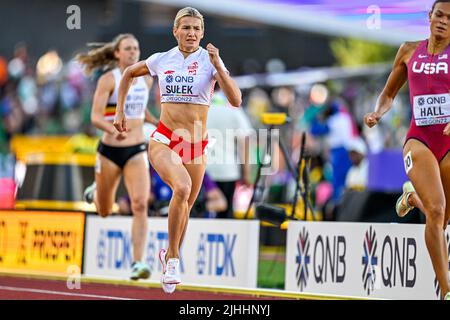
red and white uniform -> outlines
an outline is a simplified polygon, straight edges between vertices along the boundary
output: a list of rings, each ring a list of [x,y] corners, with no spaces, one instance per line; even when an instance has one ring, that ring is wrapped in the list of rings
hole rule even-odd
[[[153,54],[146,60],[146,64],[152,76],[157,76],[160,90],[160,95],[161,103],[184,103],[204,105],[209,106],[214,89],[215,81],[214,76],[217,72],[209,58],[208,51],[201,47],[185,59],[178,47],[176,47],[166,52],[161,52]],[[220,61],[223,69],[228,72],[221,59]]]
[[[166,52],[155,53],[149,57],[146,61],[147,68],[152,76],[157,76],[160,90],[160,96],[161,104],[166,103],[172,103],[193,104],[209,106],[214,91],[215,79],[214,77],[217,71],[210,61],[208,51],[201,47],[196,51],[185,58],[177,46]],[[165,144],[179,155],[183,163],[187,163],[205,153],[205,150],[208,143],[207,139],[195,143],[187,142],[182,137],[175,134],[172,129],[167,127],[161,121],[151,136],[152,140]],[[224,71],[228,72],[222,60],[220,60],[221,66]]]

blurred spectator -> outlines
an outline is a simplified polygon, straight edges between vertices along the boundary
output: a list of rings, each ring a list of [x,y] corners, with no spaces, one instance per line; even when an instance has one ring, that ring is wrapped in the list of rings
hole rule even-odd
[[[282,86],[284,87],[275,88],[272,92],[271,96],[272,96],[273,105],[272,107],[275,112],[283,112],[289,114],[292,112],[291,109],[294,108],[295,102],[295,92],[292,87],[286,87]]]
[[[14,209],[14,201],[16,192],[15,171],[14,173],[15,160],[14,156],[10,155],[2,155],[0,152],[0,209]]]
[[[4,57],[0,56],[0,88],[2,88],[6,83],[8,79],[8,68],[6,59]],[[2,91],[0,89],[0,97]]]
[[[350,158],[345,144],[354,136],[354,124],[349,113],[344,111],[342,106],[335,100],[328,104],[324,112],[314,119],[311,126],[311,134],[325,137],[325,140],[330,152],[330,161],[332,168],[333,197],[334,201],[338,201],[342,194],[345,184],[347,173],[351,166]]]
[[[345,188],[358,191],[362,191],[366,189],[368,180],[368,162],[366,158],[367,150],[366,145],[364,141],[361,137],[357,137],[350,140],[347,145],[347,149],[349,153],[352,164],[352,166],[348,172],[346,177]]]
[[[7,151],[7,146],[13,134],[71,134],[79,132],[85,122],[83,116],[87,108],[90,112],[90,97],[93,86],[92,82],[82,74],[82,70],[79,64],[73,61],[64,64],[56,51],[50,51],[41,56],[36,63],[29,57],[27,45],[21,42],[16,45],[12,58],[8,62],[0,56],[0,130],[1,152]]]
[[[226,210],[228,206],[227,200],[224,194],[215,182],[211,179],[206,172],[203,181],[201,190],[191,211],[191,216],[201,218],[216,218],[218,212],[222,212]]]
[[[256,87],[248,92],[248,96],[246,105],[247,107],[247,111],[250,117],[250,121],[255,128],[261,126],[260,118],[263,113],[268,112],[271,107],[271,102],[267,92],[260,88]]]
[[[20,79],[24,74],[27,67],[29,63],[28,51],[26,43],[20,42],[14,47],[14,53],[13,58],[9,61],[8,66],[8,72],[11,79],[16,80]]]
[[[293,118],[293,115],[298,114],[297,110],[301,108],[300,107],[297,102],[295,92],[293,88],[287,86],[283,86],[274,89],[271,94],[273,103],[272,106],[272,112],[278,112],[287,114],[289,117]],[[294,132],[295,122],[286,124],[278,129],[280,129],[280,138],[284,141],[289,152],[293,151],[292,150],[291,145],[293,130]]]
[[[243,93],[246,110],[227,108],[220,93],[216,94],[209,112],[208,126],[211,130],[207,170],[226,194],[230,206],[218,217],[233,217],[232,198],[237,182],[243,182],[242,189],[248,190],[251,176],[248,162],[244,161],[246,148],[242,138],[247,136],[242,129],[263,128],[260,119],[262,113],[271,111],[284,112],[290,115],[293,124],[281,127],[281,136],[287,147],[293,163],[297,162],[299,153],[301,132],[307,130],[306,151],[312,156],[311,173],[311,194],[318,210],[338,202],[346,181],[350,183],[358,177],[359,182],[353,183],[351,188],[363,188],[367,161],[365,157],[357,164],[357,154],[346,150],[348,140],[355,135],[355,125],[351,115],[360,120],[365,113],[372,109],[377,97],[374,93],[384,84],[384,77],[370,77],[332,80],[325,84],[271,87],[252,87],[251,81],[247,81]],[[80,153],[91,153],[94,149],[96,137],[90,122],[91,101],[96,81],[104,71],[99,70],[90,79],[85,76],[79,64],[72,60],[63,60],[56,51],[50,50],[37,59],[31,55],[26,43],[21,42],[16,45],[8,56],[0,57],[0,154],[9,154],[9,140],[16,134],[36,135],[41,134],[71,134],[72,138],[68,146],[70,150]],[[388,115],[379,126],[371,129],[363,126],[364,136],[371,153],[380,152],[384,147],[400,148],[411,117],[409,111],[405,112],[404,105],[409,103],[408,93],[401,91],[393,106],[393,112]],[[275,156],[274,163],[279,172],[269,177],[271,198],[289,200],[293,193],[294,180],[286,171],[286,165],[281,156],[277,164]],[[159,112],[159,91],[156,84],[150,93],[155,117]],[[248,73],[263,72],[263,65],[249,59],[246,63]],[[347,110],[342,103],[334,101],[329,103],[330,89],[335,96],[344,97],[352,115]],[[226,139],[226,129],[240,129],[230,140]],[[220,130],[220,137],[214,146],[214,129]],[[146,137],[155,129],[147,124]],[[273,153],[280,154],[279,148],[275,144]],[[252,156],[257,150],[250,150]],[[334,196],[329,199],[331,190]]]
[[[253,129],[247,116],[242,108],[237,108],[231,107],[222,92],[216,92],[213,97],[208,116],[207,123],[210,145],[208,145],[208,159],[207,172],[211,178],[218,186],[225,196],[227,201],[227,209],[217,213],[217,218],[233,218],[233,197],[237,182],[241,181],[247,185],[251,185],[251,173],[249,149],[249,137],[253,134]]]
[[[329,92],[326,86],[322,84],[314,84],[311,88],[309,94],[309,105],[304,112],[303,118],[299,119],[299,127],[309,129],[311,125],[315,118],[319,116],[324,110],[326,108],[325,104],[328,98]]]

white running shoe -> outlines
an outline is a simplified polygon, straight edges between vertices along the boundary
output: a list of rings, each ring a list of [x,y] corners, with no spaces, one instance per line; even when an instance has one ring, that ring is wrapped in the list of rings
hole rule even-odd
[[[132,267],[130,279],[133,280],[144,279],[148,279],[151,275],[151,271],[148,265],[145,263],[138,261],[134,261],[136,262],[133,262],[131,267]]]
[[[166,271],[163,276],[163,282],[166,284],[177,284],[181,283],[181,280],[179,266],[179,259],[177,258],[169,258],[167,262],[166,267]]]
[[[83,197],[84,201],[90,204],[92,204],[94,200],[94,194],[96,189],[96,185],[95,180],[93,183],[84,190]]]
[[[408,200],[411,194],[415,192],[415,190],[411,182],[409,181],[408,181],[403,184],[403,193],[399,198],[397,201],[396,206],[396,210],[397,214],[399,217],[403,217],[407,215],[414,207],[409,205]]]
[[[166,260],[165,262],[166,251],[165,249],[161,249],[159,253],[159,259],[162,266],[162,273],[161,278],[160,280],[163,291],[170,294],[174,292],[176,288],[176,284],[172,284],[166,283],[164,282],[164,278],[166,271]]]

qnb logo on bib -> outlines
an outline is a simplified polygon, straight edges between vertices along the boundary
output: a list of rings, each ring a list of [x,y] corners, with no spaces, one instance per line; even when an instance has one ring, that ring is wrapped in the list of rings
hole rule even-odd
[[[194,77],[190,76],[175,76],[175,82],[180,83],[194,83]]]
[[[447,62],[431,63],[419,62],[415,61],[412,68],[413,72],[416,73],[433,74],[437,74],[441,73],[448,74],[448,66]]]
[[[414,117],[415,119],[416,125],[421,126],[425,125],[440,124],[448,123],[450,119],[450,94],[436,94],[434,95],[429,95],[415,96],[413,102]]]

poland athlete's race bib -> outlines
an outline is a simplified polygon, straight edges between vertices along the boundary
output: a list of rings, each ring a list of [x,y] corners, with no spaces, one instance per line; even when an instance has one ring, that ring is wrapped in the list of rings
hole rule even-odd
[[[422,95],[414,97],[413,104],[414,116],[415,122],[417,126],[424,126],[438,124],[444,124],[450,122],[450,94],[446,93],[447,94]]]

